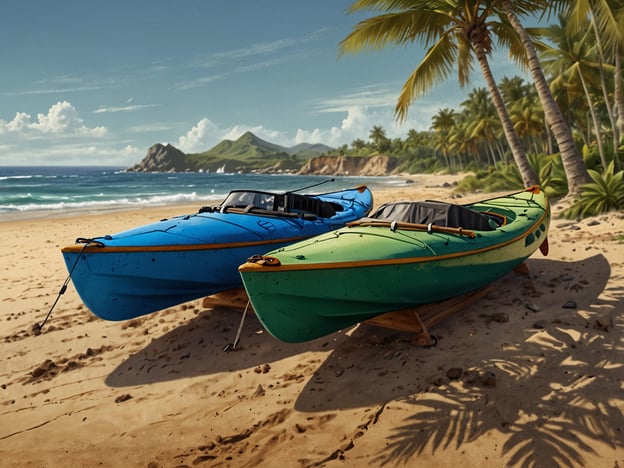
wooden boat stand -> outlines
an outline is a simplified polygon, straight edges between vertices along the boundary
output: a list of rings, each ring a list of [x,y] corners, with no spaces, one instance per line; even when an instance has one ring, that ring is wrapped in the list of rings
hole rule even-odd
[[[416,345],[427,347],[433,346],[437,343],[437,339],[429,333],[429,328],[448,317],[458,312],[469,305],[493,291],[494,287],[490,285],[476,291],[442,301],[418,306],[411,308],[389,312],[373,318],[364,323],[372,325],[415,334],[410,341]]]
[[[231,308],[244,309],[249,301],[248,297],[244,288],[240,287],[205,297],[202,302],[202,306],[205,308],[226,307]],[[251,305],[250,308],[252,310]]]
[[[410,341],[415,345],[427,347],[434,346],[437,342],[434,336],[429,333],[429,328],[448,317],[456,313],[490,293],[494,288],[490,285],[479,290],[439,302],[422,305],[416,307],[389,312],[364,322],[371,325],[415,334]],[[203,298],[202,306],[206,308],[225,307],[241,309],[245,308],[248,302],[248,296],[243,288],[238,288]],[[250,307],[248,311],[252,312],[254,308]]]

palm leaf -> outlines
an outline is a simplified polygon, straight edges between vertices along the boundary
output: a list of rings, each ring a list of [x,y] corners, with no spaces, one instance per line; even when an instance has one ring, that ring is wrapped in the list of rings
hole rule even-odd
[[[406,118],[409,105],[417,98],[428,92],[435,84],[444,80],[452,70],[455,56],[457,51],[455,44],[446,34],[429,50],[422,61],[409,77],[403,86],[399,96],[395,110],[396,117],[401,121]]]

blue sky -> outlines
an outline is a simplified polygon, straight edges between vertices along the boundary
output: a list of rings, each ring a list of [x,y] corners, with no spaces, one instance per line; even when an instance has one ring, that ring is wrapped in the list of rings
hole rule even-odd
[[[334,0],[305,1],[297,0],[234,1],[230,0],[61,0],[5,0],[0,17],[0,165],[133,165],[144,157],[152,143],[169,143],[188,153],[206,151],[225,138],[235,139],[248,130],[265,140],[289,147],[301,142],[322,143],[336,147],[360,138],[366,141],[373,125],[381,125],[389,137],[404,137],[409,129],[428,130],[431,118],[442,107],[458,108],[465,96],[452,79],[412,105],[406,122],[399,126],[392,112],[402,85],[425,53],[419,45],[338,57],[339,43],[363,17],[345,13],[352,1]],[[520,73],[500,54],[491,62],[497,79]],[[472,86],[483,86],[478,68]]]

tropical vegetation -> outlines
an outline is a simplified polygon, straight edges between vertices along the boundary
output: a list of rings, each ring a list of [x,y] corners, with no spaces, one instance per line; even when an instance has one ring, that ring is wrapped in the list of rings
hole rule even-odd
[[[416,42],[425,48],[425,56],[408,78],[398,96],[395,113],[398,120],[405,120],[410,105],[455,71],[462,89],[468,88],[475,63],[479,65],[487,87],[469,90],[460,109],[443,108],[434,116],[427,132],[410,131],[405,141],[389,140],[381,127],[373,127],[369,143],[359,140],[337,150],[342,153],[363,155],[381,151],[403,157],[403,170],[473,170],[477,174],[464,185],[487,184],[496,187],[502,183],[520,186],[539,183],[555,196],[569,195],[577,201],[570,215],[585,215],[603,210],[623,208],[621,160],[624,130],[624,99],[622,89],[621,60],[624,35],[624,0],[556,0],[549,2],[518,0],[358,0],[350,6],[349,12],[371,12],[377,15],[359,22],[340,44],[341,54],[380,49],[391,44],[403,46]],[[516,76],[495,80],[490,65],[491,55],[496,46],[506,51],[515,62],[529,70],[532,82]],[[524,28],[522,20],[556,13],[556,20],[548,27]]]

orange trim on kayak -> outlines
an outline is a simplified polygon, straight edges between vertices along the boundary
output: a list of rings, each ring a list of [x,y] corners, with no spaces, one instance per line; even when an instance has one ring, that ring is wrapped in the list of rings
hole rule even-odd
[[[197,244],[189,245],[174,245],[152,246],[101,246],[101,242],[96,239],[99,245],[90,245],[84,248],[84,244],[77,244],[64,247],[61,251],[64,253],[78,253],[82,252],[95,253],[110,253],[151,252],[192,251],[203,250],[213,250],[260,246],[285,243],[291,243],[310,238],[308,236],[299,236],[297,237],[258,241],[253,241],[234,243]]]
[[[259,258],[265,259],[265,262],[248,262],[240,266],[238,271],[255,271],[259,272],[263,271],[268,272],[280,271],[311,270],[351,268],[418,263],[423,263],[456,258],[465,257],[498,249],[522,240],[538,229],[548,214],[548,201],[546,201],[546,207],[540,219],[534,223],[533,227],[520,235],[505,242],[482,248],[467,251],[435,256],[386,259],[342,262],[333,262],[311,264],[283,265],[277,258],[268,256]],[[270,267],[264,268],[263,263]]]

